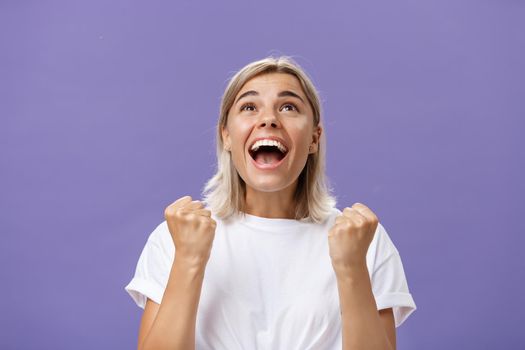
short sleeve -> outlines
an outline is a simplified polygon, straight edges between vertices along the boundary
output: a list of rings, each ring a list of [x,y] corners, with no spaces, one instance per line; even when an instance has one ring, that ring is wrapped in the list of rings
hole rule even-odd
[[[154,231],[150,234],[137,263],[134,276],[125,288],[133,300],[140,308],[144,308],[148,297],[149,298],[160,305],[166,287],[174,257],[174,245],[168,229],[166,220],[156,227]]]
[[[384,227],[379,223],[374,239],[375,243],[372,250],[373,258],[373,266],[371,276],[371,283],[378,310],[392,308],[395,320],[395,326],[399,327],[409,316],[417,308],[409,290],[400,255],[390,238]]]

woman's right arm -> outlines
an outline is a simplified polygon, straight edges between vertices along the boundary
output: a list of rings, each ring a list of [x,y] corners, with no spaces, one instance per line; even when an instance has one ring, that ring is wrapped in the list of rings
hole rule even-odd
[[[195,350],[195,334],[196,318],[206,265],[210,256],[213,241],[215,233],[216,223],[211,217],[211,212],[205,209],[201,201],[192,201],[191,196],[184,196],[165,208],[165,218],[175,246],[174,260],[160,306],[149,299],[145,306],[139,332],[138,349],[143,350],[151,349],[190,350]]]
[[[155,349],[195,349],[195,333],[196,317],[201,291],[205,267],[201,264],[194,264],[181,258],[175,258],[164,295],[160,305],[148,299],[143,313],[139,333],[138,350]]]

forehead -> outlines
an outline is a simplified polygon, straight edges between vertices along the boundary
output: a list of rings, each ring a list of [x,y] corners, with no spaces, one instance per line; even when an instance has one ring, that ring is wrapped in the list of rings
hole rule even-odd
[[[286,90],[291,90],[303,96],[304,94],[300,83],[298,79],[293,75],[285,73],[265,73],[260,75],[259,75],[252,78],[246,82],[237,95],[249,90],[254,90],[260,92],[264,90],[273,90],[277,91]]]

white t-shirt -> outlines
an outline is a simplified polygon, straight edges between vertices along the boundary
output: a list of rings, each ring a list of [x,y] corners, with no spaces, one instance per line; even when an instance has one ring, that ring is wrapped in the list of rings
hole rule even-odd
[[[316,224],[306,220],[264,218],[247,214],[243,217],[239,215],[224,221],[212,215],[217,224],[212,250],[206,267],[196,320],[196,350],[277,349],[307,349],[340,350],[342,346],[342,326],[336,277],[330,259],[327,233],[341,211],[335,208],[330,217],[321,224]],[[400,326],[416,308],[408,287],[399,253],[380,222],[367,252],[366,261],[378,310],[393,307],[396,327]],[[174,258],[175,248],[165,220],[150,235],[138,261],[134,277],[125,288],[139,307],[144,308],[147,297],[160,305]]]

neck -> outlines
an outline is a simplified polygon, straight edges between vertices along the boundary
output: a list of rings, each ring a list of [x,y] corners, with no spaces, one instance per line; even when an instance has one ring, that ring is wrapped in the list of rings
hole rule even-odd
[[[279,191],[271,192],[261,192],[246,185],[246,208],[245,212],[248,214],[268,218],[278,218],[295,219],[295,209],[293,197],[297,182],[292,185]]]

